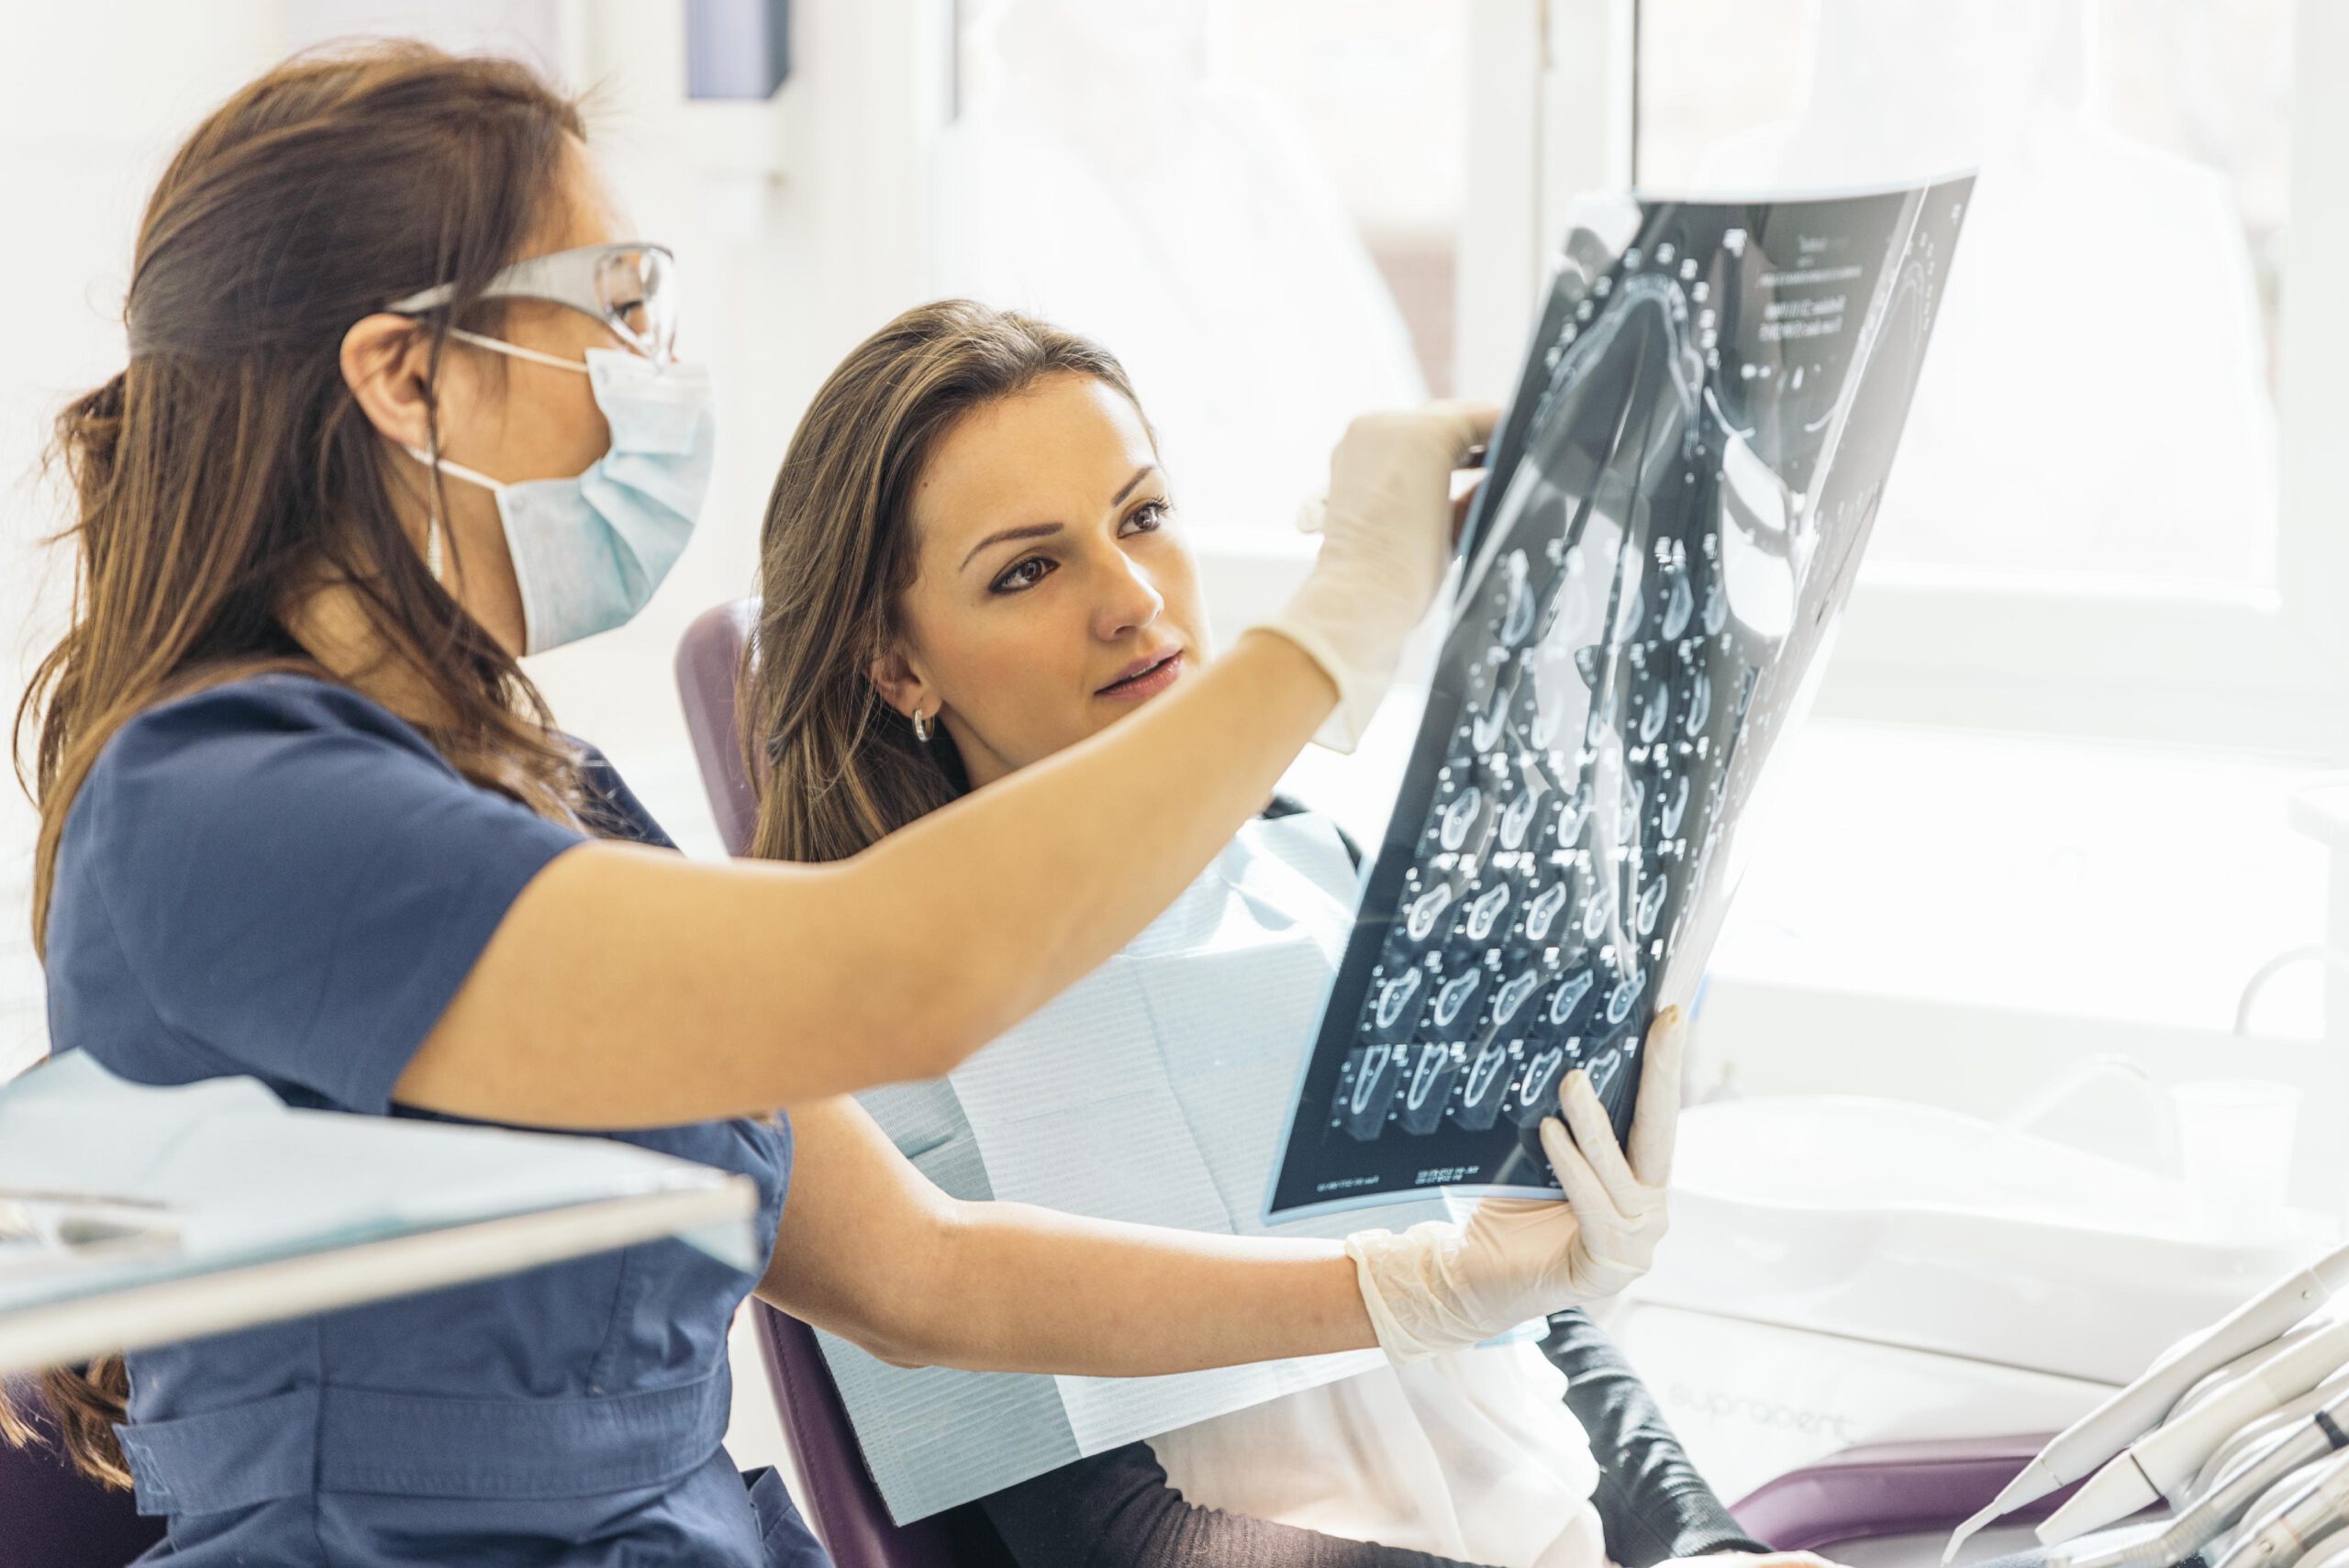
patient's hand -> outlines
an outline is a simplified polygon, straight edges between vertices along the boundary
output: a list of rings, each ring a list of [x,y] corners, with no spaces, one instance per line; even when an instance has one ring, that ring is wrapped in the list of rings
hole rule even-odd
[[[1685,1024],[1677,1007],[1665,1009],[1650,1031],[1628,1152],[1617,1143],[1609,1118],[1583,1072],[1569,1073],[1559,1090],[1563,1118],[1543,1121],[1541,1139],[1567,1200],[1495,1198],[1481,1202],[1464,1225],[1426,1221],[1398,1237],[1385,1231],[1358,1232],[1346,1242],[1380,1346],[1397,1362],[1468,1347],[1536,1318],[1613,1295],[1645,1273],[1669,1221],[1665,1194],[1679,1106]]]

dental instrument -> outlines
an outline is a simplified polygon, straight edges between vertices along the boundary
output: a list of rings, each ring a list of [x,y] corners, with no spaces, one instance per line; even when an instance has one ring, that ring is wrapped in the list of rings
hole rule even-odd
[[[2340,1423],[2349,1418],[2349,1396],[2314,1411],[2307,1423],[2227,1476],[2210,1495],[2181,1512],[2160,1532],[2116,1546],[2087,1551],[2049,1549],[2045,1568],[2170,1568],[2199,1553],[2244,1517],[2277,1483],[2303,1467],[2349,1446],[2349,1433]]]
[[[2343,1507],[2349,1506],[2349,1456],[2341,1456],[2325,1465],[2278,1506],[2262,1516],[2218,1562],[2214,1568],[2290,1568],[2315,1540],[2342,1522]]]
[[[2268,1522],[2271,1516],[2303,1495],[2310,1485],[2331,1461],[2318,1461],[2299,1467],[2276,1482],[2251,1505],[2236,1526],[2224,1533],[2197,1553],[2199,1563],[2213,1564],[2226,1557]]]
[[[2198,1474],[2206,1460],[2241,1428],[2318,1386],[2349,1362],[2349,1320],[2338,1320],[2273,1352],[2194,1406],[2130,1446],[2096,1473],[2073,1497],[2037,1528],[2038,1540],[2049,1544],[2076,1538],[2121,1519],[2166,1498],[2175,1501]]]
[[[2154,1425],[2204,1376],[2239,1356],[2266,1345],[2311,1315],[2349,1280],[2349,1246],[2343,1246],[2269,1288],[2208,1329],[2183,1341],[2140,1376],[2058,1435],[1984,1509],[1957,1528],[1943,1555],[1944,1565],[1953,1561],[1965,1541],[1987,1524],[2090,1473]]]
[[[2225,1389],[2254,1366],[2285,1348],[2323,1330],[2330,1320],[2320,1312],[2291,1329],[2268,1344],[2254,1349],[2207,1374],[2184,1394],[2164,1419],[2165,1423],[2188,1416],[2207,1400]]]
[[[2261,1448],[2326,1403],[2349,1391],[2349,1368],[2330,1376],[2323,1384],[2238,1430],[2212,1453],[2188,1489],[2188,1497],[2205,1495],[2219,1478],[2230,1473],[2245,1454]]]
[[[2247,1508],[2236,1525],[2202,1548],[2191,1561],[2199,1568],[2222,1561],[2266,1524],[2274,1514],[2299,1497],[2331,1461],[2318,1461],[2295,1469],[2273,1484]]]
[[[2301,1560],[2300,1568],[2349,1568],[2349,1535],[2335,1534],[2328,1537],[2312,1547]]]

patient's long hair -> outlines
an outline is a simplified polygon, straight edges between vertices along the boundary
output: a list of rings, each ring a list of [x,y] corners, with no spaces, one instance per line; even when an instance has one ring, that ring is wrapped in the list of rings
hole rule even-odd
[[[868,669],[896,636],[898,604],[917,574],[911,495],[938,442],[963,417],[1057,373],[1097,378],[1140,406],[1124,369],[1104,348],[1034,318],[959,299],[910,308],[853,350],[819,389],[795,433],[768,501],[762,539],[763,608],[740,688],[745,761],[760,795],[752,852],[763,858],[808,862],[845,859],[965,792],[962,762],[941,728],[924,745],[872,684]]]
[[[279,620],[285,604],[323,580],[348,583],[389,655],[423,680],[440,717],[418,727],[461,773],[558,819],[577,816],[582,798],[574,757],[514,659],[432,578],[402,527],[389,487],[409,477],[360,408],[340,369],[345,331],[394,298],[437,283],[456,284],[452,306],[420,321],[436,367],[451,317],[493,331],[499,311],[478,302],[485,283],[524,247],[562,192],[568,139],[582,129],[575,106],[519,63],[391,41],[298,57],[247,85],[205,120],[178,150],[149,201],[138,234],[125,312],[131,350],[125,370],[67,405],[55,425],[53,460],[71,489],[73,598],[68,629],[39,665],[16,714],[17,772],[40,810],[32,914],[41,948],[61,831],[76,793],[110,736],[142,709],[203,685],[277,666],[319,673]],[[130,1482],[110,1424],[122,1419],[128,1384],[118,1357],[42,1376],[47,1427],[80,1470],[117,1486]],[[0,1387],[0,1438],[28,1444],[40,1433]]]

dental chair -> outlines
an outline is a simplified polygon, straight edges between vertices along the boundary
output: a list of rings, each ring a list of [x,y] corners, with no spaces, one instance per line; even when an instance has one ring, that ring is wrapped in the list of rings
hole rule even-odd
[[[2040,1450],[2044,1436],[1873,1445],[1853,1449],[1780,1476],[1760,1487],[1732,1509],[1743,1529],[1787,1551],[1821,1551],[1905,1537],[1944,1534],[1986,1504]],[[793,1453],[810,1524],[841,1568],[957,1568],[954,1539],[943,1516],[902,1527],[893,1523],[865,1466],[852,1425],[809,1327],[753,1299],[758,1340]],[[729,854],[744,853],[751,840],[756,793],[744,770],[737,727],[736,685],[758,613],[757,600],[719,604],[696,617],[682,638],[674,664],[686,726],[722,842]],[[2019,1518],[2043,1517],[2061,1501],[2061,1495]]]
[[[1783,1551],[1827,1552],[1862,1543],[1888,1543],[1904,1537],[1930,1537],[1933,1562],[1946,1535],[1984,1507],[2039,1452],[2050,1434],[1876,1444],[1854,1447],[1766,1482],[1731,1509],[1745,1532]],[[2008,1525],[2033,1522],[2053,1512],[2076,1488],[2069,1488],[2009,1516]],[[1978,1546],[1965,1554],[1967,1562],[1997,1554]]]
[[[751,844],[756,812],[756,792],[744,769],[739,739],[736,687],[760,609],[757,599],[743,599],[718,605],[696,616],[683,634],[675,659],[675,673],[685,725],[721,841],[729,855],[742,855]]]
[[[893,1523],[863,1461],[854,1433],[810,1327],[754,1298],[748,1305],[800,1484],[798,1489],[811,1525],[840,1568],[953,1568],[954,1558],[945,1524],[935,1518],[903,1527]],[[735,697],[737,680],[759,611],[755,599],[721,604],[696,617],[682,637],[674,665],[685,718],[722,843],[729,854],[742,854],[751,845],[757,797],[742,766]]]

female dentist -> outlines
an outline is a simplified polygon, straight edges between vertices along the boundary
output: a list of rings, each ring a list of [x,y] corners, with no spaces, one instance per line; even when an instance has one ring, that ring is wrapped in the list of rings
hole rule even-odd
[[[695,864],[676,855],[601,759],[557,732],[515,660],[627,620],[681,549],[706,485],[712,426],[706,379],[673,358],[669,259],[615,221],[572,106],[514,64],[399,45],[296,60],[233,96],[178,151],[145,211],[128,294],[129,365],[61,416],[59,450],[78,495],[74,616],[19,708],[41,820],[34,895],[54,1042],[148,1084],[254,1074],[292,1103],[362,1114],[462,1118],[616,1137],[753,1177],[771,1232],[781,1219],[792,1145],[780,1106],[943,1071],[1113,952],[1166,905],[1268,796],[1281,768],[1325,718],[1359,725],[1444,569],[1448,473],[1489,417],[1444,406],[1359,426],[1334,458],[1322,559],[1283,616],[1136,718],[831,867]],[[725,1457],[727,1320],[756,1279],[673,1241],[184,1345],[45,1382],[70,1451],[171,1521],[158,1556],[187,1563],[755,1564],[822,1561],[771,1473],[748,1488]],[[1253,1243],[1013,1213],[966,1236],[941,1216],[935,1243],[1012,1260],[988,1364],[1138,1373],[1370,1346],[1400,1323],[1473,1339],[1609,1289],[1642,1267],[1661,1227],[1661,1203],[1632,1225],[1554,1205],[1413,1230],[1372,1281],[1333,1243]],[[1085,1287],[1102,1247],[1122,1250],[1124,1296]],[[1161,1318],[1142,1299],[1212,1301],[1215,1310]]]

